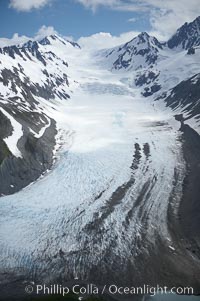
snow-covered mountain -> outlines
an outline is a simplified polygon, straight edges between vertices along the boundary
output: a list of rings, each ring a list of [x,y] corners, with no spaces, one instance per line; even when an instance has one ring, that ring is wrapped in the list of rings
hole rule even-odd
[[[158,59],[159,54],[159,50],[163,47],[161,43],[154,37],[149,36],[146,32],[143,32],[129,42],[123,45],[102,52],[102,56],[106,58],[106,60],[110,66],[113,70],[119,70],[124,69],[129,70],[133,70],[153,65]]]
[[[40,41],[29,41],[22,45],[11,46],[0,48],[0,103],[1,125],[1,137],[0,160],[1,164],[0,173],[0,194],[5,194],[14,193],[39,177],[44,172],[51,167],[53,160],[53,153],[56,146],[56,134],[57,132],[55,120],[49,116],[48,111],[53,105],[54,101],[67,101],[70,97],[70,87],[74,85],[68,76],[68,66],[67,57],[72,50],[78,50],[81,48],[75,43],[67,41],[55,35],[44,38]]]
[[[128,79],[129,87],[138,87],[140,90],[142,95],[146,97],[153,97],[153,99],[160,99],[167,95],[169,91],[173,91],[182,81],[181,87],[186,86],[185,81],[199,73],[200,67],[200,46],[200,16],[190,23],[186,23],[166,42],[161,43],[155,38],[150,36],[146,33],[142,33],[124,45],[107,50],[100,51],[96,55],[100,64]],[[192,106],[187,106],[185,101],[182,100],[179,107],[177,108],[174,103],[166,101],[170,107],[178,113],[182,113],[186,115],[195,117],[195,123],[193,123],[192,117],[186,119],[191,119],[192,124],[196,128],[200,118],[197,110],[195,116],[192,107],[196,106],[197,96]]]
[[[21,288],[26,280],[41,283],[65,283],[75,278],[103,285],[108,282],[126,286],[140,286],[146,283],[153,286],[192,286],[196,293],[200,293],[199,195],[200,167],[199,106],[200,98],[199,89],[200,51],[196,37],[195,51],[191,50],[190,34],[186,43],[179,42],[175,48],[161,42],[144,32],[126,44],[94,54],[56,35],[46,37],[40,41],[31,40],[24,44],[0,48],[0,193],[5,195],[0,198],[0,287],[7,291],[9,284],[15,282]],[[38,177],[48,169],[52,170],[37,181]]]
[[[104,50],[99,53],[99,57],[107,64],[107,66],[113,70],[124,70],[128,71],[131,70],[135,70],[148,67],[152,67],[161,60],[165,58],[167,50],[173,49],[180,50],[188,50],[190,54],[191,49],[200,46],[200,16],[194,20],[194,21],[190,23],[186,23],[181,27],[177,31],[168,41],[164,43],[159,42],[155,37],[149,36],[149,33],[143,32],[136,37],[130,41],[122,45],[112,48],[108,50]]]

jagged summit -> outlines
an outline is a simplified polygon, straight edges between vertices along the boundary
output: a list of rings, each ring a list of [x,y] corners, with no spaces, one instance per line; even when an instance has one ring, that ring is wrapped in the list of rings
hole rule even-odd
[[[168,50],[172,49],[183,50],[188,50],[188,54],[195,54],[195,48],[200,46],[200,15],[192,22],[186,23],[176,31],[176,33],[166,42],[161,42],[155,37],[150,35],[146,32],[141,32],[140,34],[124,44],[110,49],[104,50],[99,52],[99,58],[104,60],[104,65],[113,70],[136,70],[150,67],[154,66],[158,63],[160,59],[165,59]]]
[[[0,48],[0,54],[7,54],[14,59],[17,57],[21,57],[24,60],[30,60],[30,55],[31,55],[37,58],[42,64],[46,66],[47,62],[47,58],[45,57],[45,53],[50,53],[54,52],[54,48],[59,49],[64,49],[68,50],[70,48],[68,47],[73,48],[80,49],[81,47],[75,42],[67,40],[55,34],[56,35],[50,35],[38,40],[32,39],[31,39],[24,43],[15,45],[7,46]],[[45,46],[49,46],[49,48],[47,47],[42,47]],[[51,46],[55,46],[52,49]]]
[[[68,44],[66,43],[68,42],[56,34],[52,35],[50,35],[45,37],[37,42],[41,43],[40,44],[45,46],[46,45],[50,45],[54,44],[58,42],[63,44],[64,45]]]
[[[52,35],[46,36],[44,38],[40,39],[30,39],[24,43],[18,44],[9,45],[9,46],[0,47],[0,52],[3,53],[6,51],[13,49],[13,50],[20,49],[24,49],[39,48],[40,45],[45,46],[54,45],[59,46],[59,44],[62,45],[66,45],[64,46],[70,45],[74,47],[75,48],[81,49],[80,45],[77,43],[76,42],[65,39],[56,34]]]
[[[139,35],[135,37],[130,41],[129,42],[129,43],[135,41],[137,38],[140,43],[145,43],[150,37],[150,35],[146,32],[140,32],[142,33],[138,34]]]
[[[70,44],[71,45],[76,48],[81,48],[79,44],[75,42],[71,41],[67,39],[65,39],[56,34],[48,36],[44,37],[41,41],[40,39],[39,42],[40,44],[45,46],[46,45],[51,45],[56,43],[60,43],[64,45]]]
[[[124,68],[128,70],[137,69],[149,66],[157,61],[159,52],[164,46],[154,37],[145,32],[143,32],[136,36],[130,41],[118,47],[104,51],[103,55],[109,60],[111,64],[111,68],[117,70],[124,69]]]
[[[195,20],[189,23],[187,22],[177,30],[175,34],[171,37],[167,43],[168,47],[171,49],[179,47],[186,50],[192,47],[195,47],[200,45],[200,16],[198,16]]]
[[[137,36],[140,37],[145,37],[149,38],[151,36],[146,32],[142,32]]]
[[[144,48],[152,46],[155,46],[161,49],[162,49],[162,45],[155,37],[151,36],[146,32],[141,32],[138,36],[134,37],[131,41],[127,42],[124,46],[132,44],[142,45]]]

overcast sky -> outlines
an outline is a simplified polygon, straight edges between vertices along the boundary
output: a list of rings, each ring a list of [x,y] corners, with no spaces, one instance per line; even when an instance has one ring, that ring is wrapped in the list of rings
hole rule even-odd
[[[56,32],[62,35],[78,41],[82,46],[102,48],[111,47],[126,42],[142,31],[146,31],[155,36],[161,40],[165,40],[175,32],[175,30],[185,22],[191,21],[200,15],[200,0],[103,0],[0,0],[0,38],[0,46],[22,42],[26,40],[30,37],[38,38]]]

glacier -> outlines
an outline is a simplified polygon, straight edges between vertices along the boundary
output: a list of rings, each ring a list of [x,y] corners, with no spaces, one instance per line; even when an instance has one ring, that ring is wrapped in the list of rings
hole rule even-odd
[[[1,252],[0,263],[1,271],[21,268],[30,273],[34,268],[41,277],[46,277],[45,272],[46,268],[51,269],[58,264],[61,249],[67,262],[66,276],[71,275],[85,278],[93,265],[101,261],[108,249],[112,254],[110,259],[120,255],[120,260],[135,259],[142,251],[137,245],[142,242],[144,233],[147,240],[154,244],[156,235],[161,235],[170,249],[172,244],[176,249],[176,245],[172,240],[167,225],[167,219],[168,201],[173,189],[174,173],[177,172],[177,184],[173,193],[174,206],[178,206],[180,198],[184,173],[184,166],[180,139],[179,124],[167,108],[163,112],[157,105],[150,101],[146,101],[140,94],[137,89],[131,88],[122,80],[122,75],[117,75],[103,69],[99,70],[95,64],[91,64],[92,59],[87,54],[85,60],[75,66],[71,71],[79,84],[74,88],[72,100],[66,103],[58,102],[46,109],[49,116],[54,118],[64,138],[54,168],[42,178],[15,194],[1,198],[0,229],[0,240]],[[62,272],[58,269],[51,274],[55,276]],[[111,248],[112,242],[116,242],[116,248]],[[73,56],[73,62],[79,61]]]

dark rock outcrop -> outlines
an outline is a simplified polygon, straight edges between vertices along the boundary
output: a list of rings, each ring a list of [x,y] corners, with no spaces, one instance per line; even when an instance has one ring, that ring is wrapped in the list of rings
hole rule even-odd
[[[183,119],[187,120],[193,117],[195,117],[196,120],[200,119],[200,74],[198,74],[184,81],[183,81],[171,90],[170,94],[167,97],[164,93],[161,97],[162,99],[163,97],[167,105],[168,106],[175,110],[175,109],[179,108],[180,112],[185,113],[187,113],[187,116]],[[161,98],[156,98],[158,100]]]
[[[56,127],[55,121],[51,119],[51,123],[44,133],[40,138],[36,138],[29,130],[31,123],[37,123],[36,118],[40,119],[41,115],[27,113],[27,119],[26,117],[22,119],[22,116],[18,115],[18,118],[14,117],[23,125],[23,135],[18,142],[17,146],[21,152],[22,156],[21,158],[15,157],[8,148],[6,144],[3,139],[11,134],[12,134],[12,127],[9,120],[1,113],[0,114],[1,120],[5,120],[4,126],[0,128],[0,184],[0,196],[14,193],[18,191],[37,179],[38,177],[48,169],[50,169],[53,163],[53,151],[55,144],[55,136],[57,132]]]
[[[189,23],[186,22],[183,26],[181,26],[173,36],[168,40],[167,45],[170,49],[177,48],[175,47],[180,47],[187,50],[195,46],[199,46],[200,44],[200,34],[199,36],[200,28],[200,17],[197,17],[193,22]]]

